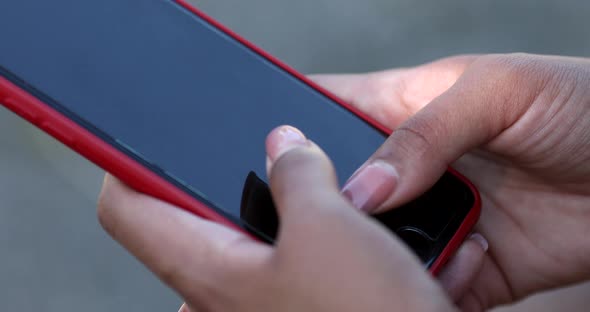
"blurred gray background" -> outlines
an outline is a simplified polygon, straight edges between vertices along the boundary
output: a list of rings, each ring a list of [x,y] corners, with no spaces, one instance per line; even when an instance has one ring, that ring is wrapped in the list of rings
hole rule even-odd
[[[203,10],[304,73],[333,72],[360,72],[417,64],[453,54],[521,51],[537,53],[590,56],[590,0],[523,0],[515,1],[481,0],[423,1],[391,0],[202,0],[193,2]],[[163,286],[146,270],[102,232],[95,219],[95,204],[103,172],[0,107],[0,311],[176,311],[181,301],[175,294]],[[578,311],[590,304],[590,286],[583,285],[529,299],[519,307],[521,311],[563,310]]]

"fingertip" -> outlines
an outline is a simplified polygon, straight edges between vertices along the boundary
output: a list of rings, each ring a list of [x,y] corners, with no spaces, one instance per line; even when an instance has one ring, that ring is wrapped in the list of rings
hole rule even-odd
[[[99,195],[97,203],[97,216],[99,223],[106,232],[114,236],[114,226],[112,225],[115,213],[114,209],[118,206],[118,203],[121,199],[122,183],[117,179],[108,173],[104,176],[102,188]]]
[[[98,206],[99,212],[104,209],[111,207],[116,206],[122,201],[124,201],[128,198],[140,194],[117,178],[110,174],[106,173],[103,180],[103,184],[101,190],[99,194],[98,202]]]
[[[489,247],[489,243],[485,237],[479,233],[476,232],[476,233],[471,234],[469,238],[468,239],[473,241],[477,243],[480,246],[484,253],[487,252],[487,251]]]
[[[271,164],[291,149],[298,146],[302,146],[307,144],[307,139],[303,133],[298,129],[294,127],[288,125],[284,125],[276,128],[271,131],[267,137],[265,142],[268,159]]]
[[[280,216],[288,209],[300,207],[302,201],[312,202],[316,202],[330,194],[340,196],[339,192],[338,181],[335,170],[329,158],[318,145],[311,141],[307,141],[304,146],[299,146],[289,149],[281,154],[275,161],[271,160],[269,177],[271,192]],[[318,210],[323,207],[317,207]]]
[[[483,266],[487,247],[487,241],[480,233],[474,233],[466,240],[449,262],[442,270],[438,276],[440,283],[454,301],[456,301],[463,297],[470,288],[471,284],[476,278]]]
[[[377,212],[384,202],[394,193],[398,183],[399,176],[396,169],[388,163],[381,161],[375,161],[365,165],[352,176],[342,189],[342,193],[356,208],[369,213]]]
[[[130,187],[114,176],[108,173],[106,173],[104,177],[101,191],[99,195],[99,202],[103,197],[107,197],[112,198],[112,197],[119,198],[122,196],[128,196],[134,194],[139,194],[135,190]]]

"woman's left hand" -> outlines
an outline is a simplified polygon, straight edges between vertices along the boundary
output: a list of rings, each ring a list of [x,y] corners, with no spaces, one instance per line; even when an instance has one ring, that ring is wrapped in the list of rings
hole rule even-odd
[[[153,198],[137,193],[110,176],[106,177],[99,204],[99,218],[104,227],[111,235],[165,282],[182,296],[193,311],[340,311],[455,311],[452,302],[406,246],[386,229],[353,207],[340,193],[332,164],[324,153],[298,131],[290,127],[282,127],[272,131],[267,140],[267,150],[270,161],[270,181],[273,198],[277,206],[281,221],[278,239],[274,247],[254,241],[242,234],[203,219]]]

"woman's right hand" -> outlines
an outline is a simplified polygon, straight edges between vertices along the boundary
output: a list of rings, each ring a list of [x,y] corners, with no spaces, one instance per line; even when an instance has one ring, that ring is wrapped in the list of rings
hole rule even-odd
[[[442,274],[441,281],[464,310],[477,311],[517,300],[535,292],[590,279],[590,60],[583,59],[516,54],[512,55],[464,56],[445,59],[414,68],[359,75],[313,76],[314,80],[395,132],[386,142],[348,182],[343,191],[357,208],[373,213],[397,206],[415,197],[434,184],[451,163],[475,183],[482,195],[483,207],[481,219],[476,230],[489,240],[489,248],[479,273],[468,275],[469,251],[462,251]]]

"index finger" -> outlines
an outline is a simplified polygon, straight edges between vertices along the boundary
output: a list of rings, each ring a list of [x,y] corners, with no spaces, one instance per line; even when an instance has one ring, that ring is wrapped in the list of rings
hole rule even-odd
[[[215,289],[230,293],[229,286],[238,288],[249,279],[243,279],[244,274],[257,268],[272,253],[270,247],[256,242],[237,232],[218,224],[202,219],[179,208],[164,202],[136,192],[108,174],[105,179],[98,206],[99,220],[107,232],[158,276],[161,280],[176,290],[186,299],[192,302],[206,302],[208,298],[199,298],[205,296]],[[227,281],[235,277],[236,281]]]
[[[344,101],[368,115],[390,129],[394,129],[408,118],[451,87],[468,67],[478,56],[474,55],[462,55],[442,59],[412,68],[404,68],[361,74],[330,74],[310,75],[309,78]]]

